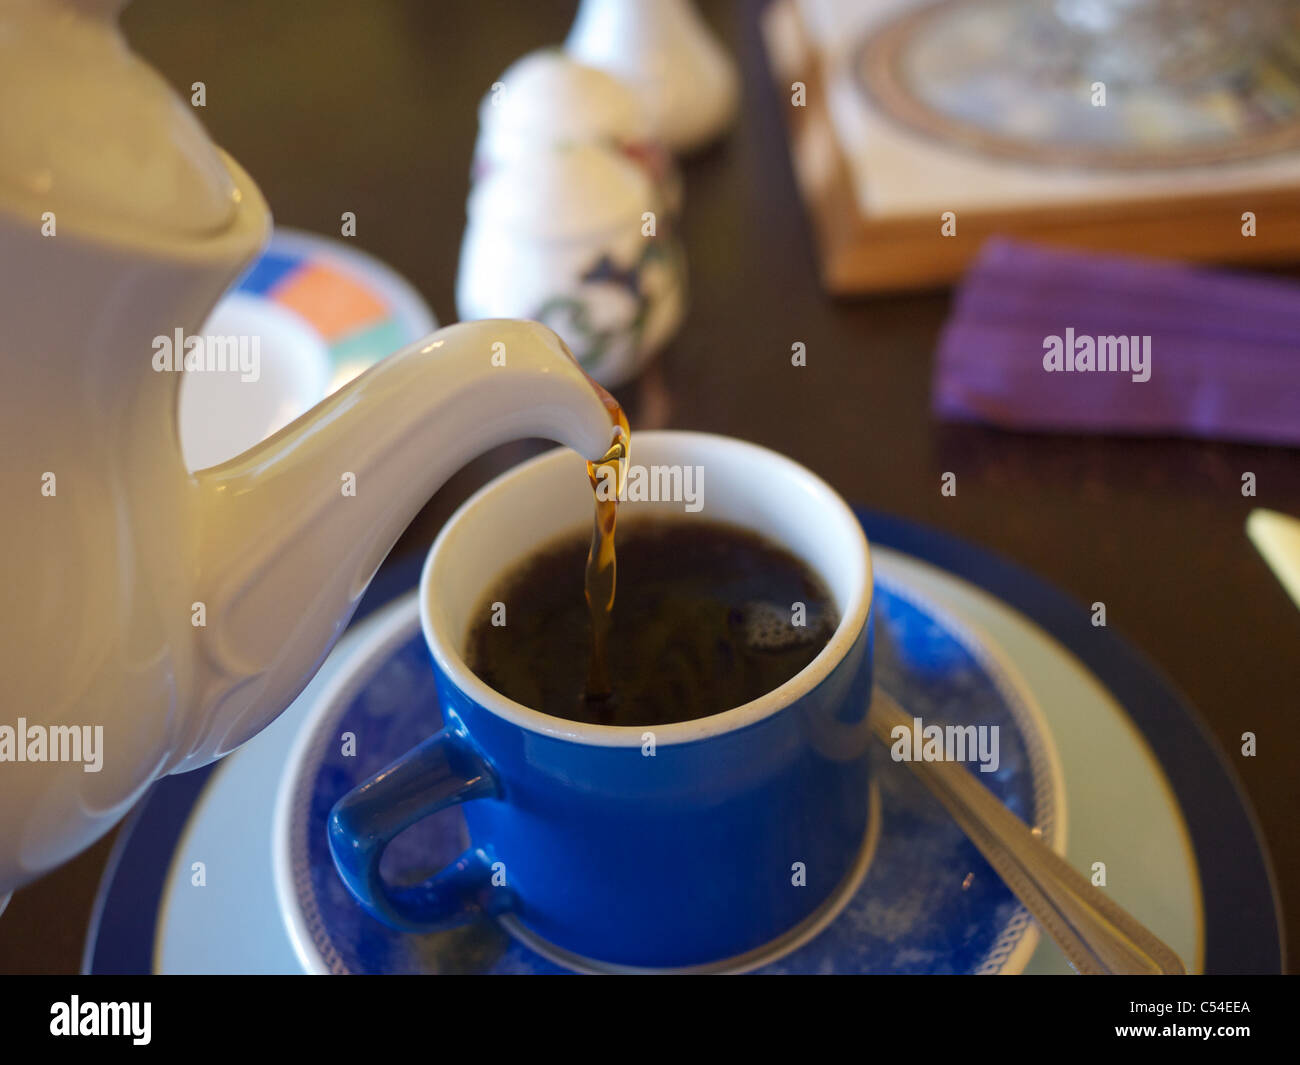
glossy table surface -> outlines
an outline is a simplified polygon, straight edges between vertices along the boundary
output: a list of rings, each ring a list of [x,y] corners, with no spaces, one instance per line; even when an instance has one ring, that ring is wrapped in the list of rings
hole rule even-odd
[[[1300,957],[1300,838],[1294,822],[1300,803],[1300,615],[1243,534],[1246,515],[1257,504],[1300,515],[1300,452],[1190,441],[1022,435],[935,422],[929,408],[933,350],[950,302],[945,291],[836,303],[818,288],[811,239],[789,164],[780,109],[788,101],[771,86],[757,27],[757,3],[704,4],[705,13],[740,61],[745,91],[739,121],[726,139],[687,163],[683,229],[690,270],[690,310],[681,332],[642,380],[619,392],[634,426],[705,429],[759,441],[811,467],[851,501],[927,523],[1016,560],[1084,603],[1105,602],[1108,624],[1142,650],[1195,705],[1234,765],[1254,805],[1272,854],[1289,929],[1288,955]],[[337,236],[343,211],[357,214],[356,246],[389,262],[416,284],[444,323],[455,319],[453,292],[478,101],[503,69],[522,52],[562,40],[576,4],[455,0],[354,3],[349,0],[225,0],[221,3],[134,0],[123,17],[130,40],[181,91],[206,83],[206,127],[256,178],[280,223]],[[0,972],[75,972],[93,896],[112,837],[17,895],[0,922]],[[486,479],[544,445],[527,443],[504,447],[471,464],[438,493],[395,547],[395,557],[424,551],[455,506]],[[807,366],[792,367],[789,353],[796,340],[806,344]],[[1256,473],[1258,497],[1241,497],[1241,474]],[[940,495],[941,475],[957,473],[957,496]],[[1246,730],[1259,737],[1256,756],[1239,755]]]

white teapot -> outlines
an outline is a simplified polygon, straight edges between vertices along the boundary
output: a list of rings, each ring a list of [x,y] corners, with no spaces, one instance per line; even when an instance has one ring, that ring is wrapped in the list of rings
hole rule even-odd
[[[248,175],[210,143],[188,106],[128,49],[114,22],[121,0],[5,0],[0,16],[0,296],[0,871],[0,898],[87,846],[119,820],[154,779],[218,759],[266,726],[304,687],[343,628],[371,577],[407,523],[446,477],[473,455],[505,440],[541,435],[597,459],[622,430],[617,405],[585,376],[555,334],[533,322],[484,321],[448,327],[390,357],[263,443],[229,462],[191,474],[183,461],[177,426],[178,360],[158,357],[176,343],[202,372],[228,372],[188,339],[269,236],[268,208]]]

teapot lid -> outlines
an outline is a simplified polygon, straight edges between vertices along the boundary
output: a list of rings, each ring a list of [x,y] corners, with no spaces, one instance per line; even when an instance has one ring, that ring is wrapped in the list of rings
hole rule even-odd
[[[622,142],[642,141],[650,136],[650,119],[633,89],[612,74],[577,61],[558,48],[545,48],[529,53],[513,63],[483,99],[479,111],[481,129],[491,137],[532,139],[544,134],[545,139],[555,143],[603,139]]]
[[[240,194],[218,151],[191,110],[149,66],[131,52],[115,21],[126,0],[5,0],[0,6],[0,119],[0,204],[31,206],[40,211],[66,212],[72,217],[178,236],[199,236],[225,231],[234,220]]]

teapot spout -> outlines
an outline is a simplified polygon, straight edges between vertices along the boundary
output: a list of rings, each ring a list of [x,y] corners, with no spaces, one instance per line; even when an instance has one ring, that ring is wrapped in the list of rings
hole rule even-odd
[[[475,455],[511,439],[549,437],[595,461],[627,427],[616,401],[584,374],[559,337],[542,325],[525,321],[483,320],[446,327],[381,362],[268,440],[230,461],[196,473],[199,533],[196,598],[204,605],[205,626],[197,628],[202,675],[185,756],[173,771],[197,767],[235,748],[270,722],[306,685],[346,625],[368,583],[407,524],[448,477]]]

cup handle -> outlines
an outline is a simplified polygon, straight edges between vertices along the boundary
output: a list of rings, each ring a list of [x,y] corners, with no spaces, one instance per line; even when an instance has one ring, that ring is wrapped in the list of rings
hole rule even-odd
[[[394,929],[413,932],[432,932],[463,924],[481,916],[500,912],[510,905],[505,889],[491,887],[493,861],[482,848],[472,846],[431,878],[413,886],[399,887],[382,880],[379,863],[390,840],[415,822],[457,803],[500,795],[499,785],[491,766],[461,732],[445,727],[335,803],[328,818],[328,839],[333,860],[346,886],[368,913]]]

